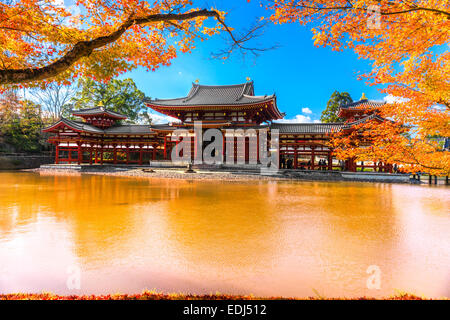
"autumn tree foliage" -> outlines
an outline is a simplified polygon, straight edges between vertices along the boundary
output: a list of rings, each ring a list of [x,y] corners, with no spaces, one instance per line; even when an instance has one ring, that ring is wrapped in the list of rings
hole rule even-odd
[[[231,39],[234,46],[241,49],[245,48],[244,43],[247,39],[239,39],[225,23],[224,19],[225,13],[214,9],[196,9],[190,0],[157,0],[153,1],[131,0],[76,0],[77,12],[73,12],[51,0],[7,0],[0,3],[0,89],[21,86],[43,86],[47,83],[53,81],[68,83],[81,76],[86,76],[104,81],[141,65],[151,71],[163,65],[169,65],[172,59],[176,57],[177,51],[188,52],[194,48],[195,40],[204,40],[221,31],[226,32]]]
[[[44,144],[41,140],[41,134],[42,124],[40,107],[31,101],[22,99],[15,91],[7,91],[0,95],[0,151],[7,146],[7,150],[11,148],[15,151],[22,152],[40,152]]]
[[[312,26],[314,45],[319,46],[328,46],[337,51],[349,49],[357,53],[358,57],[372,61],[372,70],[359,76],[371,85],[379,86],[381,92],[393,97],[393,101],[378,109],[380,116],[392,120],[383,122],[371,121],[361,125],[349,136],[338,136],[334,142],[338,157],[360,160],[375,159],[401,165],[402,170],[413,172],[419,171],[446,175],[450,175],[450,153],[443,151],[437,138],[450,137],[450,54],[448,47],[450,36],[450,0],[316,0],[298,1],[288,0],[263,1],[273,13],[270,18],[275,23],[296,23]],[[366,146],[370,139],[372,147]]]

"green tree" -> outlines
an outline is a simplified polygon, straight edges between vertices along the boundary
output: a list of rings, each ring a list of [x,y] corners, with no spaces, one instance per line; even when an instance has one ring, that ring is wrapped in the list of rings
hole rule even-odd
[[[79,81],[79,90],[73,99],[71,100],[73,104],[73,109],[82,109],[95,107],[102,104],[107,109],[118,112],[127,116],[129,122],[135,122],[140,120],[142,113],[145,109],[143,101],[145,94],[139,90],[132,79],[126,79],[122,80],[114,79],[106,83],[97,82],[89,78],[85,78]]]
[[[327,107],[322,113],[321,118],[320,118],[322,122],[327,123],[340,122],[344,120],[340,118],[336,115],[340,106],[345,104],[352,103],[353,101],[349,93],[345,92],[341,93],[335,90],[327,103]]]
[[[40,106],[28,100],[21,100],[15,93],[10,91],[0,97],[0,135],[2,138],[3,142],[13,147],[14,150],[20,152],[40,152],[43,146],[41,139],[41,130],[43,126]]]

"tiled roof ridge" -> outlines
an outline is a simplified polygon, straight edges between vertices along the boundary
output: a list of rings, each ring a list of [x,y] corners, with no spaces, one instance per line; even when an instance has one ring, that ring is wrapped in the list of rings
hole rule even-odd
[[[206,85],[193,83],[193,85],[200,87],[209,88],[224,88],[237,87],[249,85],[253,85],[253,81],[248,82],[238,84],[222,85]]]
[[[375,119],[375,118],[383,121],[385,120],[384,118],[375,113],[369,115],[352,122],[351,122],[346,125],[354,125],[362,123],[369,120]]]
[[[198,91],[200,87],[200,85],[198,84],[193,83],[193,85],[187,96],[184,98],[183,102],[186,102],[194,97]]]
[[[356,106],[362,104],[366,103],[370,105],[383,105],[387,103],[385,101],[371,100],[367,99],[363,99],[363,100],[354,101],[354,102],[346,104],[341,106],[341,108],[347,108]]]
[[[97,106],[97,107],[88,108],[80,109],[71,109],[72,114],[74,112],[86,111],[90,111],[95,109],[99,109],[101,108]]]
[[[126,118],[126,115],[120,113],[109,109],[104,107],[100,107],[96,106],[98,107],[89,108],[74,110],[70,110],[71,114],[75,115],[80,114],[87,113],[93,111],[94,111],[94,114],[98,109],[98,113],[107,113],[117,116]]]

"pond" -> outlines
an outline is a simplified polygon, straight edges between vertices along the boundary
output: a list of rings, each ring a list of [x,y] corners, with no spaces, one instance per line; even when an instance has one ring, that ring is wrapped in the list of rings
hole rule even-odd
[[[387,296],[395,294],[397,290],[433,297],[450,296],[450,189],[443,187],[389,184],[325,182],[255,181],[244,182],[200,181],[116,177],[95,175],[44,175],[26,172],[1,172],[0,177],[0,293],[48,291],[61,294],[139,293],[144,289],[155,289],[162,292],[252,294],[258,296],[302,297],[319,295],[328,297]]]

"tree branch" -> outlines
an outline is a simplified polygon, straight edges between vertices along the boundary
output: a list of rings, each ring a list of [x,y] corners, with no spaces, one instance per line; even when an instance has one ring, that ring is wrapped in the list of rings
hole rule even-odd
[[[0,85],[21,83],[47,79],[55,76],[67,70],[80,59],[90,55],[96,49],[103,47],[116,41],[134,24],[141,25],[155,22],[174,21],[191,20],[200,17],[215,17],[231,37],[234,42],[237,42],[232,33],[220,16],[218,12],[214,10],[208,10],[204,9],[180,14],[166,13],[168,14],[154,14],[138,18],[131,16],[115,31],[108,35],[95,38],[91,40],[78,42],[62,57],[46,66],[37,68],[9,69],[0,69]]]

